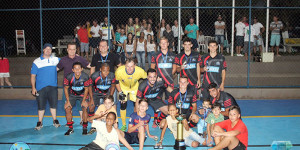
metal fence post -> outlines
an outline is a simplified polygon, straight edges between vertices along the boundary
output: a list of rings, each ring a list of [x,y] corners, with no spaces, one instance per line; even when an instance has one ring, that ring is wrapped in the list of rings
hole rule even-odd
[[[250,61],[251,57],[250,59],[251,53],[250,55],[250,50],[251,46],[250,48],[251,42],[251,23],[252,25],[251,20],[251,10],[252,0],[249,0],[249,37],[248,41],[249,39],[248,46],[248,61],[247,65],[248,63],[247,76],[247,88],[249,88],[250,80]]]
[[[108,19],[108,40],[109,52],[112,50],[110,49],[114,46],[109,46],[111,45],[110,34],[111,32],[110,27],[111,29],[110,24],[110,0],[108,0],[108,7],[107,5],[108,11],[108,17],[107,15]]]
[[[41,37],[40,38],[41,42],[40,40],[41,48],[41,52],[43,49],[43,33],[42,20],[42,0],[40,0],[40,35]]]

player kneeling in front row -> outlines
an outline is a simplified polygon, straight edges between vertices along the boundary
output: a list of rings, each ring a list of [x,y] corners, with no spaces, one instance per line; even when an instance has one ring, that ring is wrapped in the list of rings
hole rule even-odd
[[[126,146],[129,150],[133,150],[133,149],[124,138],[125,137],[121,136],[120,132],[117,127],[116,121],[117,117],[115,113],[113,112],[109,112],[106,117],[105,122],[97,120],[94,120],[92,126],[93,127],[97,129],[97,135],[94,141],[90,143],[84,147],[79,150],[98,150],[111,149],[109,148],[116,149],[120,149],[119,145],[119,141]],[[104,115],[103,113],[101,117],[105,116]]]
[[[147,132],[148,136],[151,138],[157,138],[157,137],[150,134],[149,128],[149,124],[151,117],[148,113],[147,115],[146,112],[148,108],[148,104],[147,100],[143,99],[138,101],[137,112],[135,112],[130,115],[128,131],[126,132],[120,131],[120,132],[123,138],[124,136],[126,140],[129,144],[139,144],[139,150],[143,150],[144,142],[146,140],[146,136],[145,132]]]
[[[73,70],[72,68],[73,73],[71,73],[66,76],[64,80],[64,89],[66,98],[66,102],[64,107],[66,112],[67,125],[69,126],[69,130],[65,133],[65,135],[69,135],[74,132],[73,128],[72,113],[72,109],[76,104],[76,100],[80,101],[83,113],[83,130],[82,134],[85,135],[87,134],[87,125],[88,127],[87,116],[88,116],[87,112],[88,102],[87,104],[88,98],[88,88],[90,85],[89,75],[83,72],[83,68],[81,63],[76,61],[73,65]]]
[[[178,121],[176,118],[176,117],[178,114],[178,109],[177,109],[175,104],[169,104],[168,109],[169,116],[166,118],[166,122],[162,130],[160,140],[157,146],[160,147],[162,146],[162,142],[166,131],[167,127],[171,130],[173,134],[175,139],[177,138],[177,125]],[[197,147],[200,145],[198,144],[205,145],[205,139],[200,136],[195,132],[191,129],[190,129],[188,124],[186,120],[183,120],[183,136],[185,144],[186,145],[192,147]]]

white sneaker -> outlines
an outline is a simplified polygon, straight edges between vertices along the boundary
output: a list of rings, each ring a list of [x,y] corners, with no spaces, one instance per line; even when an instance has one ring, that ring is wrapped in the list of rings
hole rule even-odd
[[[245,55],[241,54],[239,55],[242,57]]]

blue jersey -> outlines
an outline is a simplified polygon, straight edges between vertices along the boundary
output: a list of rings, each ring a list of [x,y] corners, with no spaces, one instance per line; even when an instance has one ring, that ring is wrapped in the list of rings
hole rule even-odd
[[[150,124],[149,123],[151,119],[151,116],[148,114],[145,115],[147,116],[141,117],[136,113],[138,112],[135,112],[130,115],[129,124],[130,124],[134,126],[138,124],[140,120],[142,121],[146,121],[144,123],[144,125]],[[138,132],[138,129],[137,129],[133,132]]]

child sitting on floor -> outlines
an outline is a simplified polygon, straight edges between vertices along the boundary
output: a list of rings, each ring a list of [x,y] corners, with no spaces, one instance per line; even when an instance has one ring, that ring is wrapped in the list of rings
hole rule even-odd
[[[224,120],[224,116],[221,113],[221,105],[218,103],[214,103],[212,107],[212,113],[209,114],[205,121],[207,124],[207,142],[206,140],[207,145],[211,147],[214,142],[213,141],[211,134],[215,124],[219,122],[222,122]]]

